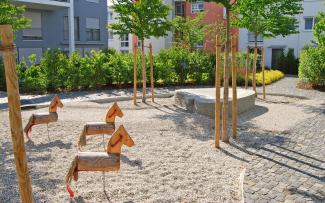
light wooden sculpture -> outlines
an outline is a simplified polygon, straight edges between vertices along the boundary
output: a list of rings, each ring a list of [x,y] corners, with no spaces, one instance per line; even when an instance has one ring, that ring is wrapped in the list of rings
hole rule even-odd
[[[108,143],[107,148],[107,152],[78,152],[77,156],[74,159],[68,172],[66,176],[66,180],[67,190],[71,196],[69,197],[74,197],[74,192],[71,190],[70,185],[73,178],[75,182],[78,181],[78,172],[84,171],[91,172],[103,172],[118,171],[120,168],[120,157],[122,145],[126,145],[126,146],[130,147],[134,146],[134,142],[125,129],[122,124],[118,129],[112,136]]]
[[[84,146],[87,144],[86,141],[86,137],[89,136],[99,135],[108,134],[110,135],[114,133],[115,129],[115,120],[116,116],[121,117],[119,118],[123,117],[123,113],[116,102],[115,102],[111,108],[108,111],[106,115],[106,122],[99,122],[87,123],[84,127],[79,139],[78,146],[79,150]]]
[[[44,124],[48,124],[53,122],[57,122],[58,120],[57,108],[59,107],[62,108],[63,106],[63,105],[59,97],[56,95],[51,102],[49,108],[49,113],[36,113],[31,116],[28,123],[27,124],[24,129],[24,133],[25,132],[28,139],[30,139],[31,132],[34,125]]]

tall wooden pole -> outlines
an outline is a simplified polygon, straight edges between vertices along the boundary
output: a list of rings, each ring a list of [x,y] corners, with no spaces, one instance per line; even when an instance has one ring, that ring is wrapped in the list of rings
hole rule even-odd
[[[13,31],[11,25],[0,25],[0,31],[2,39],[2,45],[5,49],[3,51],[3,56],[5,69],[7,89],[10,121],[13,149],[16,167],[16,171],[19,187],[21,202],[26,203],[32,203],[33,201],[32,191],[29,174],[27,163],[26,153],[25,148],[21,114],[20,101],[19,88],[17,76],[16,71],[16,55],[14,51]],[[10,47],[10,49],[6,49]]]
[[[150,68],[151,82],[151,90],[152,98],[152,102],[154,102],[154,79],[153,64],[153,50],[151,42],[149,45],[150,53],[150,62],[151,70]]]
[[[262,47],[262,75],[263,91],[263,99],[266,99],[266,95],[265,84],[265,54],[264,47]]]
[[[144,44],[144,40],[142,40],[142,81],[143,85],[142,94],[142,102],[146,102],[146,70],[145,57]]]
[[[216,76],[215,80],[216,94],[215,113],[215,146],[216,148],[220,148],[220,113],[221,109],[220,94],[220,90],[221,82],[220,78],[221,70],[221,40],[219,35],[217,35],[216,38]]]
[[[231,43],[232,61],[232,130],[233,138],[236,139],[237,137],[237,96],[237,66],[236,68],[237,64],[237,38],[234,34],[232,37]]]
[[[230,9],[228,8],[226,8],[226,22],[227,20],[226,27],[227,32],[226,35],[226,43],[224,53],[224,90],[223,101],[222,120],[222,141],[225,142],[229,142],[228,131],[228,107],[229,87],[229,63],[228,65],[229,60],[230,40]]]
[[[254,50],[254,57],[253,72],[253,82],[252,80],[253,89],[257,97],[256,84],[256,77],[257,61],[257,47],[255,47]]]
[[[248,46],[247,48],[246,60],[245,69],[245,89],[249,88],[248,87],[248,79],[249,69],[250,63],[250,59],[249,54],[250,56],[250,50]]]
[[[134,45],[134,54],[133,52],[134,60],[134,86],[133,101],[134,105],[136,105],[137,101],[137,52],[138,48],[137,45]]]

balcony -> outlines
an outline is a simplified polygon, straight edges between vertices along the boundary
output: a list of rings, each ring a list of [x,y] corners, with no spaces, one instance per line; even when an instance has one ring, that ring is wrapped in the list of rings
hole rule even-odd
[[[13,3],[17,5],[24,5],[27,7],[25,8],[44,10],[55,10],[65,8],[69,8],[70,6],[70,0],[13,0]]]

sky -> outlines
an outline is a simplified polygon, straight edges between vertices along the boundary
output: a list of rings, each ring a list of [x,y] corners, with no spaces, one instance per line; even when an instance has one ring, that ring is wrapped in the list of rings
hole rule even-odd
[[[107,0],[107,4],[108,6],[112,5],[112,4],[111,0]]]

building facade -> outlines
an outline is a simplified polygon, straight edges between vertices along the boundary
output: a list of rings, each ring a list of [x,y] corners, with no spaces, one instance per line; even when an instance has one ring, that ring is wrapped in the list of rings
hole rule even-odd
[[[83,55],[93,49],[96,50],[107,48],[107,31],[106,27],[107,23],[107,0],[13,0],[15,4],[26,6],[25,18],[31,19],[31,28],[20,30],[17,34],[15,42],[17,47],[18,55],[18,59],[27,58],[32,54],[35,54],[41,58],[43,52],[50,49],[56,49],[58,48],[67,53],[71,53],[75,51],[79,51]]]
[[[200,12],[207,12],[203,23],[209,24],[213,23],[217,21],[225,21],[225,10],[222,5],[218,5],[214,3],[207,3],[203,1],[198,1],[193,3],[183,0],[164,0],[164,3],[168,5],[172,8],[168,19],[171,20],[178,16],[193,18]],[[136,38],[132,35],[124,36],[120,36],[114,35],[112,31],[108,31],[108,47],[115,49],[122,52],[133,52],[133,44],[137,44]],[[172,46],[174,39],[172,32],[168,32],[168,35],[163,37],[157,38],[152,38],[144,41],[147,46],[151,42],[153,45],[153,52],[155,53],[162,49],[168,48]],[[211,37],[206,37],[204,41],[196,46],[197,48],[201,48],[211,52],[215,52],[215,40],[210,38]],[[115,19],[117,14],[114,11],[109,5],[108,8],[108,25],[117,21]],[[238,28],[231,31],[234,33],[238,33]]]
[[[312,42],[311,42],[314,38],[313,32],[313,27],[315,23],[315,18],[320,11],[324,11],[324,0],[304,0],[302,3],[304,9],[302,14],[295,16],[299,22],[298,34],[290,35],[286,37],[281,37],[281,36],[269,39],[258,38],[258,47],[264,47],[265,51],[265,63],[267,67],[272,68],[277,62],[279,56],[282,51],[288,51],[289,49],[293,50],[296,57],[299,59],[302,48],[306,46],[313,46]],[[254,47],[254,35],[245,29],[240,29],[240,37],[239,50],[245,51],[249,47]]]

